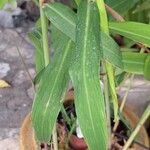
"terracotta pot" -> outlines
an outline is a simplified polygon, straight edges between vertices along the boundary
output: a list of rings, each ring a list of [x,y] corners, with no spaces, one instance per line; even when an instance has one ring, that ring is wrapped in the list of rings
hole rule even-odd
[[[31,115],[31,113],[29,113],[24,120],[20,131],[20,149],[23,150],[36,150],[38,149],[38,145],[34,137],[34,132],[32,128]],[[132,127],[135,127],[139,119],[134,113],[133,113],[131,108],[125,107],[123,111],[124,115],[126,118],[130,123]],[[148,147],[149,147],[149,139],[146,131],[144,127],[145,126],[142,126],[138,135],[138,136],[137,140],[144,145]],[[72,135],[71,137],[71,141],[70,142],[71,146],[75,148],[74,145],[75,144],[76,146],[76,142],[80,142],[79,143],[81,147],[77,147],[79,148],[75,150],[85,150],[86,148],[86,144],[84,143],[84,139],[79,139],[76,137]],[[65,101],[72,101],[73,99],[73,92],[71,91],[69,91],[66,96],[65,99]],[[135,150],[144,150],[139,145],[135,144],[133,146]],[[78,144],[77,146],[79,146]]]

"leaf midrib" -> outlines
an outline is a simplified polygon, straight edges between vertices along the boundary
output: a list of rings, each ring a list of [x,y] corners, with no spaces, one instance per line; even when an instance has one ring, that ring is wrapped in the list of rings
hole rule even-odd
[[[115,30],[117,32],[121,32],[126,34],[130,34],[132,37],[134,35],[142,38],[146,40],[150,40],[150,37],[149,39],[146,35],[146,37],[135,33],[136,32],[133,32],[126,30],[126,33],[125,31],[118,28],[117,28],[110,26],[110,29]],[[137,41],[139,41],[138,39]],[[147,42],[146,44],[148,44]],[[134,33],[134,34],[133,35],[133,33]]]
[[[71,42],[71,40],[69,40],[67,45],[65,49],[65,52],[63,57],[62,62],[60,65],[58,72],[54,81],[54,83],[50,94],[48,100],[46,104],[45,110],[43,114],[43,116],[45,116],[46,112],[47,112],[50,101],[51,98],[54,90],[59,77],[59,76],[61,73],[63,66],[63,65],[65,61],[65,59],[68,53]],[[42,128],[45,120],[43,118],[42,122]],[[42,117],[44,118],[46,117]]]
[[[50,6],[52,5],[45,5],[48,6],[50,9],[51,7],[51,11],[52,10],[63,18],[65,19],[63,20],[65,20],[71,24],[74,28],[76,27],[75,23],[70,20],[69,20],[65,17],[58,11],[53,7]]]
[[[83,65],[82,63],[83,67],[83,73],[82,71],[83,75],[83,84],[85,88],[85,92],[86,96],[87,99],[84,100],[88,100],[87,101],[89,112],[89,114],[92,125],[92,129],[94,133],[94,134],[96,138],[96,135],[93,122],[91,110],[89,102],[89,98],[87,86],[86,77],[86,68],[85,70],[86,66],[86,60],[85,62],[86,58],[86,53],[87,47],[88,35],[89,31],[88,33],[89,26],[90,20],[89,22],[90,18],[90,7],[88,4],[87,8],[86,17],[87,15],[86,22],[85,26],[86,24],[85,33],[84,39],[83,42],[84,40],[83,45],[83,51],[84,49],[83,54]]]

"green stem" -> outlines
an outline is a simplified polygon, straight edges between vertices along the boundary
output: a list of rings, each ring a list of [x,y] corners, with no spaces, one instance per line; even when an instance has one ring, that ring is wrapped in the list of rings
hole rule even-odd
[[[120,107],[119,111],[120,109],[120,113],[122,113],[124,107],[127,99],[128,93],[129,95],[129,90],[131,89],[132,81],[133,83],[134,74],[132,74],[130,78],[130,81],[127,89],[125,94],[121,103]],[[119,124],[119,120],[117,120],[114,125],[113,129],[113,133],[115,133],[115,131],[116,131]],[[114,137],[114,134],[112,134],[112,137]]]
[[[69,131],[68,136],[66,142],[68,144],[71,136],[76,128],[76,119],[75,119],[70,129],[70,133]]]
[[[118,120],[118,103],[116,91],[115,87],[115,83],[114,70],[112,64],[108,62],[105,62],[105,67],[107,72],[109,83],[111,96],[113,101],[114,111],[114,119],[115,121]],[[98,9],[99,7],[100,17],[101,31],[107,34],[108,36],[109,34],[108,20],[106,11],[105,6],[104,0],[95,0],[97,1]]]
[[[137,125],[133,132],[131,134],[129,138],[124,146],[122,150],[127,150],[132,143],[134,139],[138,133],[140,129],[144,123],[148,118],[150,115],[150,103],[144,112],[141,118],[140,119],[140,120]]]
[[[109,150],[111,146],[111,137],[110,139],[111,131],[111,122],[110,117],[111,119],[110,114],[110,108],[109,95],[108,86],[108,82],[107,75],[104,75],[103,79],[104,87],[104,95],[105,99],[106,111],[107,121],[108,135],[108,139],[109,137],[108,142],[108,146]],[[106,72],[105,69],[104,64],[103,66],[103,72],[105,73]]]
[[[127,97],[129,93],[129,91],[131,88],[132,83],[134,78],[134,74],[132,74],[130,78],[130,80],[129,85],[125,94],[123,98],[122,102],[120,106],[120,113],[122,113],[124,107],[127,99]]]
[[[64,120],[66,121],[70,128],[71,128],[71,120],[68,115],[63,105],[61,109],[61,110]]]
[[[103,77],[104,87],[104,92],[106,107],[107,120],[108,134],[108,149],[110,149],[111,145],[111,125],[110,114],[109,95],[108,80],[108,78],[110,83],[110,77],[111,73],[109,69],[108,69],[110,65],[111,68],[111,64],[110,64],[104,60],[102,64],[102,67],[105,74],[106,70],[108,74],[107,73],[108,77],[106,76]],[[109,31],[108,24],[107,16],[105,8],[105,5],[103,0],[96,0],[98,8],[99,8],[100,20],[100,27],[101,31],[107,34],[108,35],[109,35]]]
[[[99,8],[100,17],[100,21],[101,31],[104,32],[109,35],[108,21],[107,16],[106,10],[105,7],[104,0],[96,0],[98,8]]]

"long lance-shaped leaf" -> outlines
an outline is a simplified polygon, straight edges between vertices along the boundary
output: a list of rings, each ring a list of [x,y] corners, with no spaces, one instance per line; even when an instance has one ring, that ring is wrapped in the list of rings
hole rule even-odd
[[[33,105],[32,114],[33,127],[34,127],[37,138],[41,141],[46,141],[46,142],[50,140],[51,134],[59,112],[63,102],[64,96],[67,86],[69,79],[68,69],[72,51],[74,46],[72,41],[68,38],[68,37],[64,36],[59,39],[60,43],[55,52],[55,55],[53,60],[51,64],[47,66],[44,72],[40,81],[38,89],[36,94],[35,97]]]
[[[148,55],[145,62],[144,69],[144,75],[145,79],[150,80],[150,55]]]
[[[125,71],[130,73],[139,74],[143,74],[145,77],[145,79],[150,80],[149,78],[150,76],[150,55],[148,54],[143,53],[127,52],[122,52],[122,57],[123,67],[122,71]],[[43,69],[35,79],[35,83],[37,84],[40,80],[40,77],[41,79],[43,73],[45,70]],[[128,50],[130,50],[129,48]]]
[[[53,3],[49,4],[45,4],[44,10],[46,15],[51,22],[61,31],[68,36],[74,41],[75,41],[75,36],[76,20],[76,14],[68,7],[60,3]]]
[[[126,71],[132,73],[140,74],[144,74],[145,79],[146,79],[150,80],[150,56],[149,54],[139,53],[127,52],[123,52],[122,54],[124,67],[124,71]]]
[[[75,42],[75,36],[76,22],[76,15],[71,9],[64,5],[59,3],[54,3],[52,4],[46,4],[44,8],[45,12],[46,15],[53,24],[61,31],[69,37]],[[109,36],[108,36],[104,33],[99,32],[100,35],[102,40],[103,41],[101,47],[102,45],[103,54],[104,58],[108,60],[111,63],[116,66],[120,68],[122,68],[121,55],[119,47],[113,39]]]
[[[139,0],[105,0],[106,4],[107,4],[120,14],[123,15],[136,4]],[[112,20],[113,19],[111,15],[108,17]]]
[[[107,150],[107,123],[105,111],[105,106],[102,91],[100,87],[99,76],[99,64],[100,52],[99,39],[100,41],[99,32],[99,18],[98,9],[96,3],[91,1],[83,0],[80,4],[78,12],[78,20],[76,32],[77,32],[76,43],[76,49],[74,53],[75,58],[73,59],[75,60],[70,71],[71,80],[72,80],[75,92],[75,105],[76,111],[80,126],[89,149],[92,150]]]
[[[33,30],[34,31],[28,33],[28,36],[33,45],[34,45],[35,49],[35,58],[36,70],[38,74],[45,66],[44,56],[42,42],[41,30],[40,29],[37,29]]]
[[[145,45],[150,47],[150,25],[141,23],[133,22],[111,22],[109,23],[109,27],[112,33],[113,32],[114,32],[126,37],[133,40],[137,42],[141,42],[142,44],[146,44]]]
[[[106,34],[102,32],[101,33],[101,43],[100,47],[101,45],[103,52],[103,58],[104,58],[109,62],[113,64],[113,65],[122,69],[123,69],[122,56],[120,49],[120,48],[116,42],[109,36]]]

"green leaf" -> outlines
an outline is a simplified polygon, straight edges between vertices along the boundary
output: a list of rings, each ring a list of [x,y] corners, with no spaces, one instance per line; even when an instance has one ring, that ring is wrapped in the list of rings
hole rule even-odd
[[[147,57],[145,61],[144,70],[144,75],[145,79],[150,80],[150,55],[147,55]]]
[[[77,115],[81,129],[89,149],[92,150],[99,150],[97,149],[106,150],[107,148],[107,139],[108,141],[107,132],[108,134],[107,127],[107,123],[105,111],[105,107],[103,95],[102,90],[100,87],[99,76],[99,67],[100,51],[100,47],[99,43],[100,39],[99,32],[99,16],[98,9],[96,3],[91,1],[87,3],[87,0],[83,0],[79,6],[76,33],[77,31],[76,42],[76,49],[74,53],[74,62],[70,69],[70,73],[71,79],[73,83],[75,94],[75,106]]]
[[[147,1],[143,1],[141,5],[140,3],[140,7],[136,7],[136,10],[135,8],[134,13],[136,13],[140,12],[141,14],[141,11],[148,10],[150,10],[150,6],[149,3],[150,5],[150,0],[145,0]]]
[[[35,49],[35,58],[36,70],[38,74],[45,66],[44,56],[42,42],[42,36],[41,29],[36,29],[31,32],[29,34],[28,32],[28,36],[33,45],[34,45]]]
[[[60,3],[54,3],[52,4],[46,4],[44,8],[45,12],[46,15],[49,19],[58,29],[69,37],[75,42],[75,38],[76,20],[76,15],[71,9],[64,5]],[[102,42],[101,46],[104,54],[103,54],[105,59],[114,65],[118,67],[122,68],[121,55],[119,48],[119,47],[115,42],[110,36],[108,36],[104,33],[99,32],[99,33],[101,37],[101,42]]]
[[[101,45],[100,45],[102,49],[103,53],[103,58],[110,62],[111,63],[113,63],[113,65],[123,69],[122,57],[121,53],[120,48],[116,42],[111,37],[106,34],[102,32],[101,33]]]
[[[41,141],[47,142],[50,140],[52,131],[63,102],[67,86],[69,81],[69,77],[68,70],[70,60],[72,56],[71,56],[74,45],[72,41],[68,38],[66,36],[62,36],[57,39],[61,42],[60,43],[55,52],[55,55],[51,63],[51,64],[46,67],[41,79],[39,85],[34,101],[32,111],[32,120],[36,135],[39,141],[43,142]]]
[[[141,23],[133,22],[111,22],[109,23],[109,27],[112,33],[113,32],[114,32],[126,37],[133,40],[137,42],[139,42],[145,45],[150,47],[150,25]]]
[[[120,14],[123,15],[136,4],[139,0],[105,0],[106,4],[107,4],[116,11]],[[113,18],[111,17],[110,17],[111,19]]]
[[[119,86],[124,80],[127,74],[126,72],[122,72],[121,74],[116,75],[115,79],[116,85],[117,86]]]
[[[59,38],[64,36],[64,34],[60,31],[59,31],[52,23],[50,27],[51,33],[51,46],[54,50],[54,51],[60,47],[59,44],[60,46],[60,40],[57,39],[61,39]],[[45,72],[45,68],[43,69],[38,73],[37,74],[34,80],[34,83],[37,84],[39,83],[40,79],[41,79],[44,72]]]
[[[45,72],[45,68],[43,69],[38,73],[36,75],[34,79],[34,85],[40,84],[39,83],[40,81],[44,72]]]
[[[124,52],[122,54],[124,67],[124,71],[131,73],[139,74],[143,74],[144,70],[144,67],[146,59],[149,55],[142,53],[125,52]]]
[[[51,46],[54,50],[55,51],[59,45],[60,43],[59,39],[58,41],[59,37],[64,36],[65,35],[52,24],[51,25],[50,29],[51,31]]]
[[[51,22],[61,31],[68,36],[74,41],[75,41],[75,33],[76,23],[75,25],[76,19],[76,14],[68,7],[62,4],[58,3],[54,3],[52,4],[45,4],[44,9],[46,15]]]

